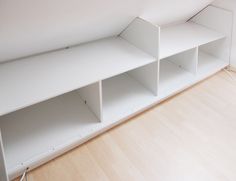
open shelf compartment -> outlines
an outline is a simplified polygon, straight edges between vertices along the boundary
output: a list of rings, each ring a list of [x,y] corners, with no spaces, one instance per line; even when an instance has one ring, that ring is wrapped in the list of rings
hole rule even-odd
[[[22,171],[28,167],[33,167],[32,164],[42,162],[46,158],[56,154],[76,143],[78,143],[89,135],[94,133],[97,127],[98,128],[100,123],[99,114],[101,104],[99,94],[99,82],[98,82],[91,85],[54,98],[6,115],[0,117],[0,126],[3,144],[3,149],[5,154],[6,166],[9,178],[14,178],[19,175]]]
[[[159,84],[159,95],[162,97],[166,97],[166,95],[169,95],[184,88],[188,85],[192,83],[194,81],[197,70],[197,48],[194,48],[183,52],[160,60],[159,73],[160,71]]]
[[[205,76],[211,72],[215,72],[219,70],[224,68],[229,65],[229,54],[227,46],[225,45],[227,41],[227,39],[226,38],[218,40],[214,41],[213,41],[209,43],[199,46],[198,69],[198,76]]]
[[[154,101],[157,94],[157,81],[158,79],[157,74],[158,64],[159,63],[155,62],[137,69],[124,73],[102,81],[103,99],[103,111],[104,121],[112,122],[123,119],[126,117],[130,116],[136,112],[141,110],[149,105]]]

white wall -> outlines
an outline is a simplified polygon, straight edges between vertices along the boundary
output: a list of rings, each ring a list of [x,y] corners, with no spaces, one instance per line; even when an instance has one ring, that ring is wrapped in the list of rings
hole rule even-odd
[[[140,16],[160,25],[173,23],[186,20],[203,8],[213,0],[1,0],[0,3],[0,61],[16,58],[49,50],[55,49],[71,45],[89,41],[105,37],[119,34],[135,17]]]
[[[232,10],[234,13],[233,31],[232,43],[231,58],[231,65],[236,68],[236,19],[235,14],[236,16],[236,0],[215,0],[217,1],[213,2],[213,5],[215,5],[219,7],[226,8],[224,9]]]

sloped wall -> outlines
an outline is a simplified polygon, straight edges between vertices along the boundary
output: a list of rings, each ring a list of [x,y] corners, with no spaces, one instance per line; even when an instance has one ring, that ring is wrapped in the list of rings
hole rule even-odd
[[[234,13],[233,31],[232,43],[231,58],[231,64],[235,69],[236,67],[236,19],[235,14],[236,16],[236,1],[234,0],[217,0],[212,4],[229,10],[232,10]]]
[[[54,49],[102,38],[119,34],[135,17],[140,16],[154,23],[162,25],[186,20],[192,16],[208,4],[213,0],[1,0],[0,7],[0,62]]]

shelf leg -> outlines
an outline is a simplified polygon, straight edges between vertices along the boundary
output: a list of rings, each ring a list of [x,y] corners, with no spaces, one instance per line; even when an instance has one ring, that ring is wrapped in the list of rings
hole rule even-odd
[[[9,181],[8,175],[7,172],[5,159],[3,145],[1,133],[1,129],[0,131],[0,180],[3,181]]]

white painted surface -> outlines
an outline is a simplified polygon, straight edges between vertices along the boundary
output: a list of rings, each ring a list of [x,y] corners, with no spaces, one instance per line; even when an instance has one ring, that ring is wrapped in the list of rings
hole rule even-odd
[[[226,38],[222,41],[217,41],[206,48],[207,52],[227,62],[231,61],[230,60],[231,40],[232,40],[231,35],[232,37],[232,26],[233,16],[232,12],[211,6],[206,7],[201,13],[192,18],[191,21],[204,26],[221,33],[225,35]]]
[[[59,0],[1,0],[0,11],[0,22],[1,26],[0,33],[0,61],[7,60],[63,47],[106,37],[117,35],[127,27],[129,23],[139,16],[152,22],[160,25],[172,23],[179,21],[184,21],[188,19],[199,11],[214,0],[119,0]]]
[[[6,155],[7,166],[9,167],[8,173],[11,179],[20,175],[26,167],[34,168],[78,145],[111,127],[120,123],[130,117],[160,102],[207,77],[213,74],[227,65],[222,61],[216,61],[212,56],[210,61],[206,61],[200,58],[202,65],[198,68],[204,70],[198,72],[197,76],[193,76],[189,73],[184,71],[174,64],[167,61],[163,61],[162,70],[172,70],[173,74],[168,74],[163,80],[175,81],[171,75],[177,76],[177,78],[180,82],[175,82],[180,86],[176,86],[171,89],[169,82],[167,81],[166,91],[161,91],[158,96],[154,96],[152,93],[126,74],[123,74],[104,81],[103,84],[104,103],[104,121],[99,123],[97,118],[91,113],[78,94],[78,90],[53,99],[49,100],[10,114],[1,117],[0,122]],[[207,70],[203,67],[207,62]]]
[[[5,156],[3,145],[1,132],[1,128],[0,130],[0,180],[3,181],[8,181],[8,177],[7,172],[8,174],[6,167],[6,163],[4,155]]]
[[[165,94],[163,95],[168,95],[177,90],[190,84],[195,79],[194,74],[191,73],[183,69],[177,65],[165,59],[164,59],[160,61],[160,76],[159,87],[159,91],[158,91],[160,95]]]
[[[229,49],[230,51],[230,46],[229,46],[227,38],[223,38],[225,39],[222,39],[208,43],[199,47],[200,51],[202,51],[207,53],[219,59],[228,63],[230,62],[230,53]]]
[[[90,83],[98,82],[101,77],[107,80],[102,81],[103,95],[98,97],[103,97],[103,105],[104,121],[99,123],[96,117],[84,103],[78,93],[78,91],[74,91],[41,103],[37,104],[16,112],[0,117],[0,127],[2,131],[4,150],[6,154],[6,163],[10,179],[18,176],[27,167],[33,168],[78,145],[90,138],[137,113],[177,93],[211,75],[228,65],[229,64],[209,54],[204,53],[205,43],[216,40],[216,36],[211,36],[207,29],[199,31],[199,26],[198,26],[196,35],[204,35],[198,40],[194,37],[187,41],[190,48],[185,48],[186,44],[178,51],[188,49],[194,57],[196,52],[191,52],[192,41],[201,43],[195,46],[201,45],[199,53],[199,61],[197,74],[193,74],[185,70],[169,58],[160,60],[160,76],[159,93],[156,97],[148,88],[150,85],[142,83],[147,77],[155,74],[148,75],[146,70],[153,70],[148,67],[149,64],[157,65],[159,61],[131,45],[119,38],[113,38],[87,44],[79,47],[56,53],[40,56],[40,61],[37,61],[38,57],[22,61],[18,61],[1,65],[0,74],[1,85],[4,85],[1,90],[10,91],[5,94],[15,92],[13,101],[19,94],[19,90],[7,89],[4,86],[10,83],[5,80],[14,80],[16,88],[21,87],[22,82],[26,81],[27,85],[30,85],[25,93],[19,95],[26,96],[39,85],[39,92],[32,92],[38,94],[48,96],[48,92],[56,96],[57,90],[52,89],[55,85],[59,86],[61,93],[69,92],[68,87],[87,85],[90,80]],[[140,68],[145,65],[147,67],[141,71],[137,71],[135,76],[131,76],[123,72],[134,70],[136,68]],[[92,92],[98,98],[97,93],[100,94],[97,90],[101,90],[101,85],[96,85]],[[11,73],[18,70],[18,77]],[[179,34],[179,29],[177,28],[177,33],[172,33],[177,37]],[[0,163],[2,163],[1,157],[4,155],[0,153]],[[34,102],[41,101],[41,97]],[[2,105],[9,103],[6,100]],[[191,33],[193,26],[191,25],[191,31],[186,31]],[[179,26],[172,26],[174,29]],[[79,82],[84,79],[86,82]],[[187,60],[187,56],[182,56]],[[78,51],[81,52],[78,57]],[[218,41],[214,42],[218,45]]]
[[[103,90],[103,103],[104,117],[104,121],[108,121],[109,122],[113,120],[119,120],[141,109],[142,107],[147,106],[153,101],[155,97],[153,93],[143,86],[137,81],[126,74],[122,74],[117,76],[116,76],[106,80],[102,82]]]
[[[30,107],[5,116],[1,117],[0,122],[0,126],[2,130],[3,143],[5,150],[7,168],[11,176],[17,167],[25,167],[25,162],[28,161],[33,160],[40,155],[52,152],[55,148],[65,144],[65,145],[75,137],[80,138],[80,135],[86,134],[92,131],[92,127],[100,123],[93,113],[89,110],[80,97],[77,91],[72,92],[45,102],[40,103]]]
[[[232,39],[231,60],[230,62],[233,67],[236,68],[236,15],[235,17],[236,13],[236,1],[234,0],[215,0],[213,3],[213,5],[215,5],[219,7],[227,9],[232,11],[234,15],[233,20],[233,28]]]
[[[159,78],[158,71],[158,61],[155,62],[142,67],[136,69],[128,72],[128,76],[129,75],[139,82],[142,85],[149,90],[155,95],[159,94],[158,93],[158,76]]]
[[[141,49],[147,53],[157,58],[159,57],[159,47],[160,27],[153,24],[151,24],[151,23],[139,18],[136,18],[121,34],[120,36],[137,47]]]
[[[101,122],[102,120],[102,92],[101,81],[95,83],[79,89],[78,92],[81,97],[85,102],[88,107],[97,117]]]
[[[216,32],[210,29],[200,25],[193,23],[189,22],[187,23],[180,24],[178,25],[174,25],[169,27],[161,28],[160,52],[160,57],[161,59],[190,49],[195,48],[200,45],[225,37],[225,35],[221,33]]]
[[[169,61],[173,63],[187,71],[191,73],[196,74],[197,72],[198,55],[198,48],[195,48],[188,50],[178,54],[174,55],[170,57],[168,57],[164,60],[162,61]]]
[[[61,51],[11,62],[0,65],[0,83],[1,87],[0,94],[0,115],[8,113],[62,94],[101,80],[136,68],[155,61],[154,57],[148,55],[126,41],[120,38],[109,38]]]

